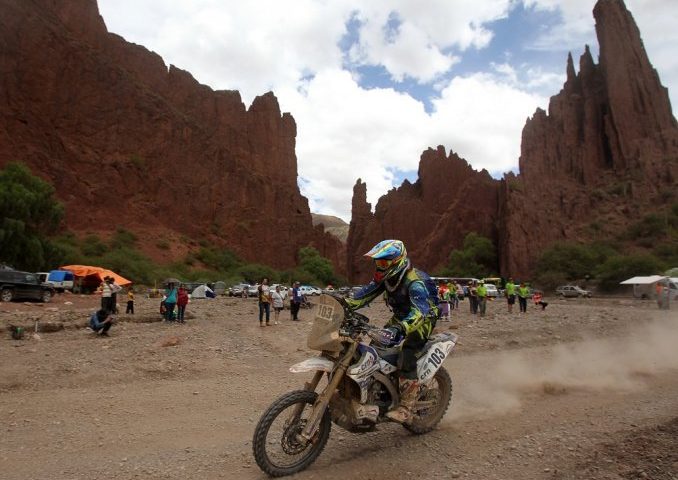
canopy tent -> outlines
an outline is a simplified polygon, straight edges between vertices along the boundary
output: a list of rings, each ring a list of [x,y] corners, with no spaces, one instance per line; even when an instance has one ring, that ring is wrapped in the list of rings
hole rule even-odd
[[[215,298],[215,295],[212,289],[211,289],[206,285],[201,285],[196,287],[191,294],[192,299]]]
[[[641,276],[633,277],[624,281],[620,282],[621,285],[649,285],[657,282],[666,278],[665,276],[655,275],[651,276]]]
[[[103,281],[104,277],[112,277],[117,285],[123,286],[131,284],[132,282],[112,271],[101,267],[78,265],[68,265],[59,267],[62,270],[67,270],[72,272],[77,277],[85,279],[97,279],[99,284]]]
[[[633,277],[619,283],[622,285],[633,285],[633,295],[638,298],[648,299],[652,298],[656,298],[657,294],[655,288],[657,283],[665,280],[668,277],[659,275],[654,275],[650,276],[641,276]]]

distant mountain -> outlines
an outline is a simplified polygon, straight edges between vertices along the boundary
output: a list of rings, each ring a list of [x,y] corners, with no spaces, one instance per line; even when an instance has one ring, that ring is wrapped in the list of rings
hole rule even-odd
[[[588,45],[581,56],[577,73],[571,54],[567,58],[566,80],[560,92],[550,98],[548,111],[538,109],[523,128],[518,176],[510,172],[501,180],[493,180],[488,173],[474,171],[465,160],[441,147],[427,150],[421,155],[417,182],[406,182],[380,198],[373,211],[367,200],[366,185],[359,178],[354,187],[351,226],[346,244],[348,277],[354,284],[366,281],[371,273],[361,256],[380,239],[397,238],[404,241],[414,264],[432,273],[446,265],[451,250],[460,248],[467,233],[476,232],[491,239],[497,245],[499,274],[530,279],[540,255],[554,243],[564,241],[583,243],[602,242],[627,252],[676,252],[676,242],[662,232],[670,232],[669,213],[678,202],[678,124],[673,115],[667,89],[663,87],[645,52],[638,28],[622,0],[598,0],[593,11],[600,48],[599,63],[595,63]]]
[[[323,224],[326,232],[332,235],[345,243],[348,237],[349,225],[340,218],[334,216],[311,213],[312,218],[312,222],[314,226],[321,224]]]
[[[273,92],[258,96],[247,109],[237,91],[215,91],[197,82],[190,74],[170,64],[169,68],[157,54],[107,31],[95,0],[64,1],[42,0],[0,0],[0,168],[12,161],[22,162],[53,184],[66,209],[65,227],[80,237],[94,232],[105,238],[121,226],[137,235],[141,250],[161,261],[176,261],[175,248],[160,250],[155,246],[159,239],[192,248],[199,243],[231,250],[244,260],[283,269],[295,267],[298,249],[310,244],[342,270],[344,245],[312,225],[308,201],[298,190],[295,148],[297,125],[290,113],[282,113]]]

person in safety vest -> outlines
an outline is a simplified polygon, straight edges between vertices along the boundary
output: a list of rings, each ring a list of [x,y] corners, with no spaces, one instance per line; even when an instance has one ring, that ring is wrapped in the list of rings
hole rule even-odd
[[[487,289],[483,280],[480,280],[478,287],[476,288],[476,292],[478,300],[478,305],[480,316],[483,317],[486,315],[487,297]]]
[[[387,417],[399,423],[410,423],[419,392],[417,376],[416,354],[424,347],[439,317],[438,300],[438,292],[435,284],[425,272],[415,269],[411,265],[403,242],[398,240],[384,240],[373,247],[365,256],[373,260],[376,268],[372,281],[356,293],[353,299],[346,299],[349,308],[353,310],[367,306],[374,299],[384,295],[388,304],[394,315],[381,332],[380,344],[395,345],[404,337],[399,363],[399,380],[400,402],[397,408],[386,413]]]

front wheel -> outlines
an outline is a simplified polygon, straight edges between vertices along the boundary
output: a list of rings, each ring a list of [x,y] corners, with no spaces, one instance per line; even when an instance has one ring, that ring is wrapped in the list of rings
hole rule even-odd
[[[0,293],[0,300],[4,302],[11,302],[14,296],[12,290],[8,289],[3,289]]]
[[[450,375],[444,367],[440,367],[426,387],[422,389],[420,395],[414,408],[414,416],[412,421],[408,424],[403,424],[404,428],[415,434],[421,434],[430,432],[436,427],[446,413],[452,398],[452,381]]]
[[[273,477],[278,477],[298,473],[311,465],[323,450],[328,440],[331,427],[331,420],[329,410],[325,410],[315,437],[309,442],[301,442],[298,437],[305,427],[317,397],[317,393],[307,390],[298,390],[286,394],[279,398],[264,412],[255,429],[253,439],[253,453],[256,461],[261,470]]]

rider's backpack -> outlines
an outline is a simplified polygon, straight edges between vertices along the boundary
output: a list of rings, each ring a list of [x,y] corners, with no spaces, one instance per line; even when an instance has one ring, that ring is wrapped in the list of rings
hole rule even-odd
[[[414,269],[419,277],[424,283],[426,287],[427,291],[429,295],[429,300],[438,308],[439,302],[438,289],[435,283],[428,274],[420,270]]]

